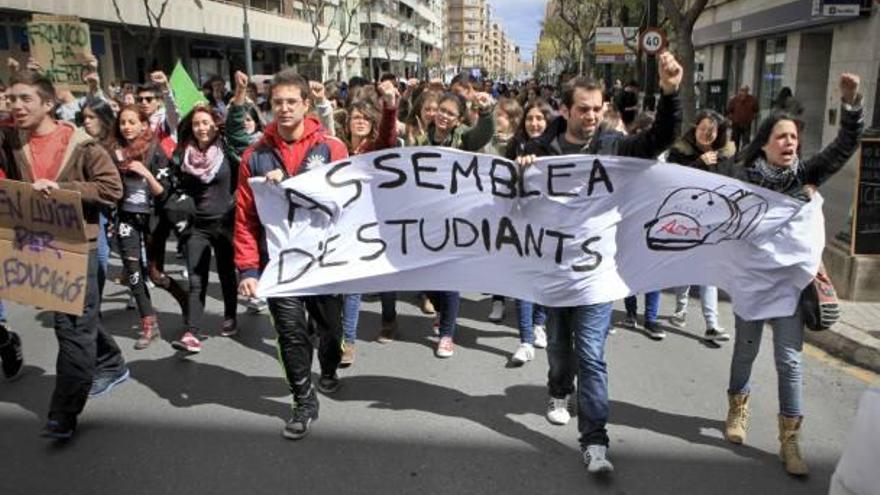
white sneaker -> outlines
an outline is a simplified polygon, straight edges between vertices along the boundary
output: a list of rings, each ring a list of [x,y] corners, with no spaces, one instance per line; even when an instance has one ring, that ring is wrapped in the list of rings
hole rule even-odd
[[[686,311],[676,311],[670,316],[668,320],[670,324],[676,327],[681,328],[686,328],[686,315],[687,315]]]
[[[494,300],[492,304],[492,308],[487,320],[491,322],[500,322],[503,320],[504,316],[505,305],[503,301]]]
[[[547,418],[550,423],[558,425],[564,425],[568,423],[571,418],[571,415],[569,411],[569,395],[564,398],[559,399],[550,397],[548,405],[546,415]]]
[[[534,346],[531,344],[521,343],[515,352],[512,357],[512,362],[519,364],[524,364],[529,361],[534,359],[535,355]]]
[[[607,459],[607,447],[603,445],[589,445],[583,453],[583,461],[587,468],[589,473],[596,474],[610,473],[614,471],[613,464]]]
[[[448,358],[454,356],[454,345],[452,337],[445,336],[441,338],[438,344],[436,351],[436,356],[439,358]]]
[[[535,348],[546,348],[548,344],[546,330],[544,325],[535,325],[533,330],[534,338],[534,344],[533,344]]]

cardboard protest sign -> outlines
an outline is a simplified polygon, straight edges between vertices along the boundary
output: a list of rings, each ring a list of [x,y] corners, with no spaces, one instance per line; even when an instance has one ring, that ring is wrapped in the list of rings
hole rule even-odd
[[[49,198],[33,190],[32,184],[8,180],[0,180],[0,299],[9,300],[75,315],[81,315],[86,291],[86,275],[89,247],[85,230],[80,193],[55,189]]]
[[[686,167],[638,159],[585,155],[540,158],[523,172],[515,163],[501,158],[442,148],[404,148],[368,153],[309,170],[277,185],[255,178],[250,179],[270,258],[257,287],[261,297],[338,293],[364,293],[400,290],[457,290],[504,295],[549,306],[571,306],[610,302],[632,294],[691,284],[719,286],[730,294],[737,314],[748,320],[792,315],[802,290],[817,271],[824,240],[820,197],[807,203],[727,177]]]
[[[88,57],[92,54],[90,33],[88,24],[80,22],[79,18],[71,16],[59,16],[34,14],[27,26],[28,41],[31,55],[42,67],[44,73],[57,85],[65,86],[72,91],[87,91],[85,76],[94,70],[88,64]]]

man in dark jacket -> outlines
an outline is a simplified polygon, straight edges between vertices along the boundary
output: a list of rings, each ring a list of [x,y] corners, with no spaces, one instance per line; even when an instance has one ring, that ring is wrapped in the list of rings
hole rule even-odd
[[[33,183],[33,189],[50,197],[53,190],[69,190],[81,193],[87,235],[91,245],[87,265],[86,289],[82,317],[56,312],[54,320],[58,349],[56,385],[52,397],[44,436],[59,439],[71,438],[77,425],[77,417],[82,411],[89,396],[102,395],[129,377],[129,370],[112,336],[103,330],[99,320],[100,298],[97,279],[98,267],[96,240],[98,236],[100,208],[112,206],[122,198],[123,187],[116,166],[103,148],[82,130],[51,118],[54,105],[54,87],[47,78],[33,71],[23,71],[14,75],[7,95],[16,128],[3,128],[0,134],[0,147],[3,155],[0,161],[0,177]]]
[[[551,422],[564,425],[568,420],[568,399],[574,388],[574,372],[578,372],[578,426],[583,459],[590,473],[607,473],[614,469],[607,457],[608,379],[604,357],[604,348],[610,324],[612,302],[580,306],[552,308],[548,330],[549,392],[551,397],[547,415]],[[645,132],[630,137],[615,131],[601,131],[599,125],[604,115],[603,88],[600,83],[581,77],[573,79],[563,93],[560,117],[550,124],[543,135],[527,144],[526,155],[516,160],[523,166],[531,164],[536,156],[579,154],[602,154],[653,159],[674,141],[676,129],[681,121],[680,102],[677,94],[682,75],[682,68],[670,53],[666,52],[658,57],[661,93],[654,124]]]

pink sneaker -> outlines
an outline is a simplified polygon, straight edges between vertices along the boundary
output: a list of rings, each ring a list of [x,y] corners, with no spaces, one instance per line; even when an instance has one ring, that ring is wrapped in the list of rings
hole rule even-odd
[[[436,356],[440,358],[448,358],[453,356],[454,352],[454,345],[452,337],[447,336],[441,338],[438,344],[436,352]]]
[[[192,353],[197,353],[201,351],[202,345],[198,338],[194,334],[187,330],[177,341],[172,342],[172,346],[176,349]]]

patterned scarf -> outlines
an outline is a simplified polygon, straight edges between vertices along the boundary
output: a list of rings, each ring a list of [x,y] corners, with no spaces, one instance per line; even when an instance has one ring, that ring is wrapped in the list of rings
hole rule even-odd
[[[219,145],[214,143],[204,152],[198,149],[198,147],[192,144],[187,144],[184,154],[182,166],[183,171],[200,179],[202,183],[208,184],[214,180],[225,158],[224,154]]]
[[[754,167],[762,177],[762,182],[760,185],[776,191],[783,191],[789,188],[797,179],[797,172],[799,165],[799,160],[796,156],[794,161],[789,167],[782,167],[768,164],[764,157],[759,156],[754,163]]]

